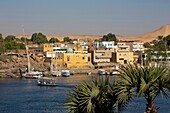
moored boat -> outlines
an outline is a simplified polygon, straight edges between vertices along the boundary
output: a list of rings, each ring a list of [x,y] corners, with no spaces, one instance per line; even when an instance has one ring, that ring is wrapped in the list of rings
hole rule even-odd
[[[31,79],[36,79],[40,77],[43,77],[43,73],[38,71],[31,71],[29,72],[25,72],[27,73],[23,74],[23,77]]]
[[[70,74],[70,70],[62,70],[61,73],[62,77],[68,77],[72,74]]]

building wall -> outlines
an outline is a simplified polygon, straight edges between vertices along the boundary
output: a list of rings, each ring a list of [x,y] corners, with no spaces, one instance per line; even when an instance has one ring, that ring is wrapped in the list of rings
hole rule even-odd
[[[132,49],[133,47],[133,51],[144,51],[144,49],[143,42],[133,42]]]
[[[87,67],[91,66],[91,53],[86,54],[78,53],[80,54],[70,53],[64,53],[63,56],[64,54],[63,59],[63,65],[69,68],[76,67]]]
[[[59,57],[57,58],[53,58],[53,64],[59,66],[63,66],[63,58]]]
[[[52,51],[53,51],[53,44],[44,44],[43,47],[43,52]]]
[[[116,55],[116,62],[118,63],[125,64],[129,62],[129,63],[134,62],[134,59],[133,52],[117,52]]]
[[[94,50],[93,55],[93,61],[94,63],[105,62],[110,62],[110,58],[112,57],[112,51],[108,50]]]
[[[134,51],[132,52],[140,51],[144,51],[144,49],[143,42],[137,41],[121,41],[123,42],[118,42],[118,44],[116,44],[120,47],[127,46],[129,46],[131,52]]]
[[[117,53],[118,52],[130,52],[130,46],[128,45],[118,45]]]

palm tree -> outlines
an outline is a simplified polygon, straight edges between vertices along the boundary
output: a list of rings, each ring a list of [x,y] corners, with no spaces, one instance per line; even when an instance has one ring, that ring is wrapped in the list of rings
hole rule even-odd
[[[85,82],[85,81],[76,86],[69,94],[67,100],[66,107],[70,113],[114,113],[116,109],[117,103],[117,99],[113,93],[112,87],[113,84],[109,82],[109,78],[108,77],[102,78],[104,77],[100,77],[88,82]]]
[[[161,65],[157,65],[145,66],[143,67],[135,65],[129,64],[126,65],[128,66],[122,66],[120,69],[120,76],[119,81],[118,79],[116,85],[114,88],[114,92],[117,96],[119,103],[119,105],[125,105],[132,100],[135,95],[139,96],[143,96],[146,100],[147,101],[145,113],[157,113],[157,109],[155,105],[154,101],[159,94],[162,94],[167,95],[166,91],[168,90],[166,89],[170,89],[170,78],[168,75],[168,70],[166,66],[162,64]]]

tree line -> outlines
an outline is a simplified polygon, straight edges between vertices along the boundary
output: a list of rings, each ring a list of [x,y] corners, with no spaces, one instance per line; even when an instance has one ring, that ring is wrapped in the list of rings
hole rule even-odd
[[[4,38],[0,32],[0,54],[1,54],[7,50],[25,49],[25,43],[29,41],[34,42],[32,43],[36,44],[51,43],[60,42],[60,40],[56,38],[52,37],[49,41],[47,38],[47,36],[40,32],[38,33],[33,33],[31,37],[31,39],[29,39],[25,37],[17,38],[13,35],[9,35]],[[101,39],[97,40],[94,41],[114,41],[116,42],[117,40],[115,35],[111,33],[110,33],[106,35],[104,35]],[[64,37],[62,42],[67,42],[72,43],[73,41],[72,39],[68,37]]]
[[[157,57],[158,59],[160,56],[164,57],[164,60],[166,60],[166,57],[170,56],[170,53],[166,52],[169,50],[170,50],[169,46],[170,48],[170,35],[164,37],[162,36],[158,36],[156,40],[153,40],[153,41],[149,43],[150,42],[146,42],[144,45],[145,49],[146,48],[148,49],[144,52],[147,53],[148,59],[150,61],[153,59],[151,58],[153,55]]]

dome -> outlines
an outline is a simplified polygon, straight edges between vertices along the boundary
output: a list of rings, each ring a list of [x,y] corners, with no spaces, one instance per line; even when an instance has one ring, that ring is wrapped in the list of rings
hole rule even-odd
[[[73,53],[74,52],[72,48],[68,48],[67,51],[67,53]]]

